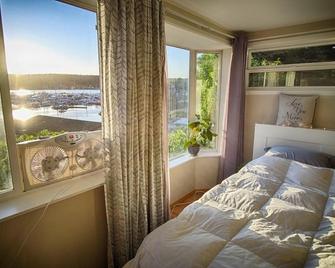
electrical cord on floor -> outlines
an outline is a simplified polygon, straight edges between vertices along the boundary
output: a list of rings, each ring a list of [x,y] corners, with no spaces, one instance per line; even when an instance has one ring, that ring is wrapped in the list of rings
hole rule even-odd
[[[190,201],[181,203],[174,204],[171,209],[171,214],[173,214],[174,209],[179,206],[182,206],[192,204],[195,200],[194,201]],[[207,190],[196,190],[194,193],[194,195],[203,194],[207,192]]]
[[[195,195],[200,194],[204,194],[209,190],[196,190],[195,193]]]
[[[10,263],[9,268],[12,268],[20,255],[25,245],[29,239],[44,217],[45,216],[49,206],[53,203],[60,194],[63,194],[73,187],[74,183],[70,185],[67,185],[58,191],[49,201],[45,206],[42,212],[42,213],[35,223],[27,234],[26,236],[20,245],[11,264]]]

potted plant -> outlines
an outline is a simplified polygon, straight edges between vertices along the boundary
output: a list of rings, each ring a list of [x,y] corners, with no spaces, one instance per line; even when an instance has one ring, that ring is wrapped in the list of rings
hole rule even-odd
[[[212,123],[209,118],[201,118],[201,116],[197,114],[196,115],[196,120],[188,124],[189,132],[188,138],[184,144],[185,148],[187,148],[189,153],[193,156],[197,156],[200,150],[201,145],[202,146],[208,146],[213,139],[213,138],[217,136],[217,134],[213,132],[212,131],[213,124]]]

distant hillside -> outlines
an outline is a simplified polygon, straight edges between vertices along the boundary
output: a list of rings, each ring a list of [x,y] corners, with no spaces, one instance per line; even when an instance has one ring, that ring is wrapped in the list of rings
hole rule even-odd
[[[84,75],[62,74],[26,74],[22,75],[10,74],[9,79],[11,89],[18,89],[22,88],[29,89],[66,89],[71,88],[75,89],[84,88],[99,88],[99,75]]]

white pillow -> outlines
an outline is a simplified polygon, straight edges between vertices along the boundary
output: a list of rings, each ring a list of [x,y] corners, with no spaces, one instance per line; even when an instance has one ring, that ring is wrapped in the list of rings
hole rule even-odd
[[[318,98],[318,96],[291,95],[290,95],[280,94],[279,99],[279,107],[277,119],[277,125],[299,127],[304,127],[308,128],[312,126],[316,101]]]

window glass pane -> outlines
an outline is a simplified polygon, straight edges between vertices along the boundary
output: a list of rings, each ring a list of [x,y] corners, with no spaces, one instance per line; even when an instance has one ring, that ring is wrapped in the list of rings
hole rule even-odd
[[[190,54],[188,50],[168,46],[167,49],[168,75],[169,108],[168,118],[169,122],[168,128],[169,130],[169,155],[171,159],[186,152],[184,145],[187,138],[188,113],[189,91],[189,62]]]
[[[279,87],[302,86],[335,86],[335,69],[330,69],[326,70],[318,70],[298,71],[276,72],[252,73],[250,73],[249,78],[249,87]]]
[[[197,63],[196,68],[197,72],[196,79],[197,77],[196,86],[196,113],[200,115],[203,119],[209,119],[214,125],[214,132],[217,132],[217,126],[218,116],[217,109],[218,93],[219,61],[220,55],[216,53],[197,53]],[[210,145],[209,148],[214,148],[216,143],[214,140]]]
[[[273,66],[289,64],[310,63],[324,62],[328,62],[335,61],[335,44],[327,45],[311,47],[306,47],[289,49],[275,50],[271,51],[251,52],[251,61],[250,63],[252,67],[267,66]]]
[[[265,85],[265,81],[264,77],[265,73],[250,73],[249,76],[249,87],[264,87]]]
[[[9,75],[14,122],[18,142],[37,138],[41,136],[48,136],[67,131],[88,131],[101,129],[101,116],[100,95],[98,69],[98,55],[96,25],[96,14],[92,12],[56,1],[50,0],[22,1],[1,0],[7,67]]]
[[[295,72],[295,78],[294,85],[297,86],[335,86],[335,69],[329,69],[327,70],[319,70],[303,71]]]
[[[12,188],[12,183],[10,169],[8,153],[7,147],[6,140],[4,125],[4,121],[1,102],[1,96],[0,99],[0,192],[7,190],[11,190],[13,187]]]

